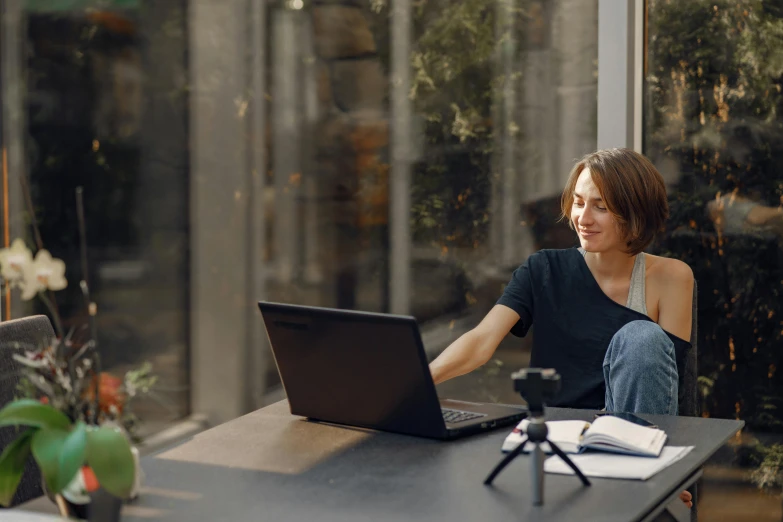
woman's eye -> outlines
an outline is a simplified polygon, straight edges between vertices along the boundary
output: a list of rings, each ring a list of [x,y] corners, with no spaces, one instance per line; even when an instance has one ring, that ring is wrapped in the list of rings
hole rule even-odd
[[[580,202],[574,202],[574,206],[579,207],[577,208],[582,208],[584,205],[584,203]]]
[[[597,206],[596,209],[602,211],[606,211],[606,208]]]

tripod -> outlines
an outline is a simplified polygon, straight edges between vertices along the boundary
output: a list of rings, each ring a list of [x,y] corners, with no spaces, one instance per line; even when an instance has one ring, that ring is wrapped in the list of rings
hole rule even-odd
[[[526,436],[515,449],[507,454],[495,467],[484,481],[484,485],[491,485],[496,476],[515,458],[521,453],[527,442],[533,443],[532,457],[533,461],[532,470],[533,492],[534,505],[543,505],[544,485],[544,465],[545,455],[539,444],[547,442],[552,449],[576,474],[584,486],[591,486],[590,482],[567,455],[553,442],[548,439],[548,429],[545,423],[544,416],[543,396],[548,392],[553,393],[559,390],[559,376],[552,370],[527,369],[516,373],[512,375],[517,391],[526,395],[533,400],[528,401],[530,420],[526,432]],[[550,386],[548,390],[543,390],[546,386]]]

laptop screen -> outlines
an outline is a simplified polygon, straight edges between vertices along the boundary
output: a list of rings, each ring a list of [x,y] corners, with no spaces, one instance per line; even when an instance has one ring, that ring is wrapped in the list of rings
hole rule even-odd
[[[293,414],[329,422],[407,433],[431,432],[434,437],[445,429],[436,392],[431,377],[416,321],[411,317],[262,302],[259,305],[275,359]]]

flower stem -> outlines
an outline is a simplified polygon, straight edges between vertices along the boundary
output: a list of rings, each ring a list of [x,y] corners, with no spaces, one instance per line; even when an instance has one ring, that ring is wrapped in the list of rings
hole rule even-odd
[[[96,426],[99,424],[100,404],[100,385],[101,363],[100,356],[97,350],[97,345],[93,345],[93,361],[96,380],[94,396],[94,406],[92,424]]]
[[[48,309],[52,318],[57,336],[63,340],[64,334],[61,321],[57,310],[54,306],[52,302],[46,295],[44,292],[39,292],[39,296]]]

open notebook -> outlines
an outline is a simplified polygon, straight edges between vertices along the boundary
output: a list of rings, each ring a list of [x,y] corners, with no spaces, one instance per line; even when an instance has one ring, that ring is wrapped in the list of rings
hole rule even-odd
[[[619,418],[608,416],[601,416],[592,423],[584,421],[546,421],[549,438],[566,453],[580,453],[587,449],[658,458],[667,439],[665,432],[659,429],[641,426]],[[507,452],[516,448],[525,436],[524,434],[530,421],[524,418],[503,442],[502,451]],[[547,453],[552,453],[548,444],[543,443],[540,448]],[[524,451],[532,450],[532,444],[527,443]]]

